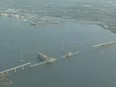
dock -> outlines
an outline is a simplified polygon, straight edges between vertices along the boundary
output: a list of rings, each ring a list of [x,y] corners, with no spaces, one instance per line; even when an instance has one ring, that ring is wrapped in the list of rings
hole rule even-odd
[[[18,70],[16,69],[22,68],[24,71],[24,67],[29,66],[30,68],[31,63],[27,63],[20,65],[6,70],[0,72],[0,74],[5,74],[10,72],[11,71],[17,72],[16,71]]]
[[[94,48],[101,47],[106,47],[110,45],[116,44],[116,41],[113,41],[104,43],[101,44],[93,45]]]

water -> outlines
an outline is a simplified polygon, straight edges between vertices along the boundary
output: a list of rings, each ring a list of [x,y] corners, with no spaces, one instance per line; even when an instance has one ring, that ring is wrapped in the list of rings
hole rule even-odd
[[[38,62],[37,57],[36,55],[38,51],[46,54],[57,59],[57,61],[52,64],[48,64],[33,68],[33,69],[18,70],[17,73],[10,72],[10,78],[13,82],[13,87],[31,87],[35,86],[48,87],[55,87],[53,86],[60,87],[68,87],[75,86],[86,87],[84,86],[96,87],[100,86],[104,87],[115,86],[115,80],[116,80],[115,76],[116,72],[115,68],[116,62],[115,64],[116,58],[115,60],[116,55],[115,53],[116,49],[116,45],[113,45],[109,47],[96,49],[93,49],[92,45],[106,42],[110,41],[115,40],[116,36],[116,35],[107,31],[96,25],[90,25],[78,24],[73,22],[62,24],[43,25],[37,26],[31,26],[31,25],[24,22],[15,20],[16,19],[1,18],[0,21],[0,27],[1,25],[0,34],[0,57],[1,55],[0,62],[0,69],[1,71],[12,67],[17,65],[22,64],[19,60],[20,60],[20,50],[22,50],[23,55],[24,63],[29,62],[36,63]],[[81,54],[75,56],[70,59],[61,59],[59,58],[65,54],[66,53],[61,50],[62,48],[62,41],[64,45],[64,48],[68,51],[69,50],[73,52],[77,51],[81,51]]]
[[[116,65],[116,61],[115,56],[116,58],[115,50],[116,52],[116,44],[110,46],[96,49],[92,47],[94,45],[116,40],[116,35],[107,30],[106,30],[99,26],[95,24],[91,24],[89,19],[90,24],[79,24],[80,20],[81,21],[87,22],[88,20],[83,19],[81,20],[77,18],[74,14],[75,10],[73,12],[72,9],[76,9],[76,6],[81,6],[79,5],[69,4],[65,3],[65,4],[59,2],[56,6],[55,0],[46,2],[46,1],[41,2],[39,6],[37,7],[34,2],[25,2],[27,1],[23,0],[24,3],[22,5],[22,1],[17,1],[11,0],[9,2],[0,0],[1,4],[0,11],[2,12],[6,12],[6,13],[10,10],[12,14],[20,14],[26,16],[22,19],[18,19],[10,17],[0,17],[0,71],[8,69],[24,63],[30,62],[33,64],[40,62],[37,58],[37,52],[41,52],[49,56],[57,59],[57,61],[52,64],[47,64],[33,68],[27,68],[24,70],[18,69],[17,73],[11,72],[10,73],[9,79],[13,81],[12,87],[33,87],[37,86],[44,87],[115,87],[116,85],[115,80],[116,82],[116,71],[115,67]],[[66,59],[68,58],[61,59],[60,57],[66,54],[69,51],[74,52],[81,51],[81,54],[73,56],[72,58]],[[37,18],[41,18],[35,21],[41,21],[45,23],[34,26],[29,23]],[[22,57],[24,62],[19,61],[21,57],[20,52],[22,52]],[[68,13],[74,12],[70,15],[64,15],[65,12]],[[24,22],[25,19],[28,19],[28,22]],[[85,7],[87,8],[89,5],[86,4]],[[51,10],[50,10],[52,6],[55,7]],[[71,8],[67,11],[67,7]],[[63,51],[63,46],[66,51]],[[94,20],[93,20],[93,22],[99,22]],[[62,9],[62,7],[65,8],[66,9]],[[50,22],[54,20],[55,22]],[[38,2],[37,0],[34,1]],[[104,21],[99,21],[102,22]]]

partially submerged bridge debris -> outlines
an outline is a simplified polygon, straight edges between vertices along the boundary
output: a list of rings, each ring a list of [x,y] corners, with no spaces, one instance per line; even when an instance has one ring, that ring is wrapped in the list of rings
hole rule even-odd
[[[39,52],[38,53],[37,55],[40,60],[45,61],[48,63],[52,63],[52,62],[56,61],[56,59],[51,57],[46,56],[46,55]]]
[[[39,58],[43,61],[36,64],[28,63],[27,63],[14,67],[0,72],[0,74],[1,76],[6,75],[10,74],[8,73],[12,71],[16,72],[18,71],[16,70],[21,68],[23,71],[25,68],[26,67],[30,67],[30,68],[41,65],[48,63],[51,63],[57,60],[55,58],[49,57],[39,52],[37,55],[38,55],[38,59]]]
[[[101,44],[94,45],[92,46],[96,48],[101,47],[106,47],[111,45],[116,44],[116,41],[112,41],[110,42],[103,43]]]
[[[70,58],[75,55],[77,55],[81,53],[81,51],[77,51],[73,53],[71,52],[66,53],[65,55],[60,58]]]
[[[4,86],[8,86],[12,85],[12,81],[11,81],[6,77],[10,74],[8,73],[12,71],[14,72],[17,72],[17,69],[22,69],[23,70],[27,67],[31,68],[41,65],[49,63],[52,63],[56,61],[56,59],[52,57],[48,57],[48,56],[40,52],[37,53],[37,58],[41,60],[41,62],[35,64],[29,63],[31,62],[23,64],[9,69],[1,71],[0,74],[0,87],[4,85]],[[93,45],[93,48],[106,47],[111,45],[116,44],[116,41],[112,41],[110,42],[103,43],[101,44]],[[70,58],[74,56],[75,55],[77,55],[81,53],[81,51],[71,52],[69,50],[69,52],[64,55],[65,56],[59,57],[62,58]]]
[[[37,55],[38,59],[42,60],[43,61],[35,64],[29,63],[27,63],[14,67],[0,72],[0,75],[5,75],[9,73],[11,71],[12,71],[16,72],[18,68],[19,70],[21,68],[23,71],[26,66],[29,67],[33,67],[41,65],[48,63],[52,63],[52,62],[56,61],[56,59],[52,57],[48,57],[48,56],[40,52],[39,51]],[[101,44],[93,45],[94,48],[105,47],[115,44],[116,44],[116,41],[112,41],[110,42],[103,43]],[[59,58],[70,58],[75,55],[77,55],[81,53],[81,51],[77,51],[75,52],[69,52],[64,55],[65,56],[63,56]]]
[[[39,60],[40,59],[42,62],[35,64],[33,64],[29,67],[34,67],[48,63],[52,63],[56,61],[56,59],[52,57],[48,57],[48,56],[42,53],[38,52],[37,56]]]

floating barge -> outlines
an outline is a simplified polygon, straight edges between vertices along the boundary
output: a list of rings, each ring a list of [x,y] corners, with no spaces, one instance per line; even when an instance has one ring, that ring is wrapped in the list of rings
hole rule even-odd
[[[34,26],[38,23],[33,22],[29,23]]]
[[[56,61],[56,59],[51,57],[46,56],[46,55],[39,52],[38,52],[37,56],[40,60],[45,61],[48,63],[52,63],[52,62]]]

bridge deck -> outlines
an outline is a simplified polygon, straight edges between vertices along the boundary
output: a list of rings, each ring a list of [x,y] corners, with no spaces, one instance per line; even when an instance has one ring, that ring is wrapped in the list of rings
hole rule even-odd
[[[30,63],[25,63],[27,64],[20,65],[6,70],[0,72],[0,74],[6,73],[10,71],[17,70],[15,69],[21,68],[32,64]]]
[[[96,45],[93,45],[93,47],[99,47],[104,46],[111,45],[115,43],[116,43],[116,41],[110,41],[112,42],[108,42]]]
[[[44,61],[36,64],[33,64],[29,67],[34,67],[45,64],[49,61]]]

